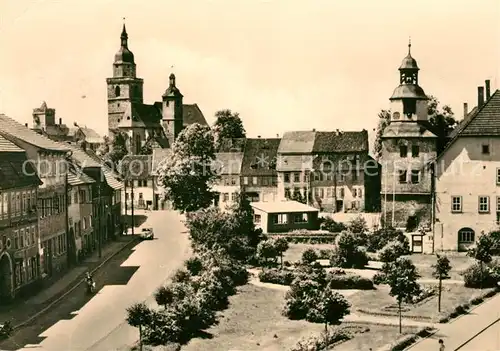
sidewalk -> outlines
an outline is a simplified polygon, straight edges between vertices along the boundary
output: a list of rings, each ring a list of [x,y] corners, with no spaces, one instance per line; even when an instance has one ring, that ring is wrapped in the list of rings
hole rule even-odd
[[[103,264],[130,244],[136,241],[138,237],[124,236],[119,236],[116,240],[108,243],[102,248],[102,257],[98,258],[98,252],[96,251],[83,262],[76,266],[60,277],[52,284],[35,295],[22,302],[9,306],[5,306],[0,309],[0,323],[9,320],[16,327],[37,315],[64,296],[68,292],[83,281],[84,276],[87,271],[91,272],[97,269]]]
[[[482,331],[494,322],[500,318],[500,293],[493,297],[469,312],[469,314],[464,315],[455,320],[450,323],[444,324],[436,324],[438,330],[434,335],[415,344],[407,349],[411,351],[420,351],[437,350],[439,339],[443,339],[447,350],[455,350]]]

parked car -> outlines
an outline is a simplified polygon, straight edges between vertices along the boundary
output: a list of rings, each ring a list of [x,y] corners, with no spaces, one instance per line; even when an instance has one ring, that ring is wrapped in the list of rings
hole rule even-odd
[[[142,228],[140,235],[141,239],[146,240],[153,240],[154,238],[154,233],[152,228]]]

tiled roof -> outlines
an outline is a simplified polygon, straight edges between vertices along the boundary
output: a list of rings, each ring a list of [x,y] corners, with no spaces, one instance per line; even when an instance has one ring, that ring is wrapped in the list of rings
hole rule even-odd
[[[71,167],[70,171],[68,174],[68,181],[69,185],[75,186],[85,184],[90,184],[95,183],[95,180],[94,180],[89,176],[83,172],[78,170],[73,167]]]
[[[60,124],[54,124],[56,125],[51,125],[45,126],[44,133],[45,133],[49,136],[63,137],[68,135],[69,130],[68,127],[64,124],[58,125]]]
[[[24,150],[20,148],[16,145],[3,137],[3,136],[0,135],[0,153],[7,152],[25,152]]]
[[[85,127],[81,127],[80,129],[82,133],[83,133],[85,137],[85,141],[89,143],[94,143],[99,144],[104,142],[104,138],[97,133],[97,132],[92,129]]]
[[[123,183],[119,179],[121,178],[119,174],[112,170],[103,159],[96,155],[97,154],[88,148],[85,152],[88,157],[92,158],[95,162],[100,164],[103,174],[108,185],[113,189],[118,190],[123,188]]]
[[[126,155],[123,159],[121,163],[121,173],[125,179],[147,179],[151,175],[152,171],[152,155]]]
[[[230,138],[226,138],[219,141],[219,146],[218,151],[221,152],[243,152],[244,150],[245,145],[246,141],[246,138],[236,138],[232,139]]]
[[[368,152],[368,132],[364,130],[362,131],[321,132],[321,131],[315,133],[315,137],[313,149],[313,153],[336,153],[359,152]]]
[[[152,160],[152,174],[156,174],[159,168],[164,161],[171,155],[172,151],[171,149],[153,149]]]
[[[314,147],[315,141],[315,131],[291,131],[289,132],[285,132],[282,138],[279,146],[278,153],[283,154],[294,154],[292,153],[301,154],[312,153]]]
[[[263,176],[270,175],[268,176],[276,175],[276,161],[278,148],[280,144],[280,139],[276,138],[268,139],[260,139],[262,138],[252,139],[248,138],[246,142],[242,164],[241,170],[241,174],[245,176]]]
[[[155,105],[142,104],[138,103],[132,103],[132,109],[133,117],[137,117],[147,126],[157,126],[160,122],[162,118],[162,111],[158,109]]]
[[[39,134],[23,125],[19,123],[13,119],[3,114],[0,114],[0,134],[12,141],[15,139],[21,140],[26,143],[33,145],[38,148],[46,150],[64,152],[68,151],[67,145],[55,142],[46,137]]]
[[[277,160],[276,170],[280,172],[287,172],[296,171],[311,170],[313,167],[313,156],[309,154],[299,155],[283,155],[279,154]]]
[[[25,163],[27,160],[25,153],[15,152],[2,152],[0,156],[0,189],[17,188],[28,186],[37,186],[42,184],[41,180],[38,177],[34,168],[30,162]]]
[[[300,212],[318,212],[320,211],[316,208],[296,201],[288,200],[287,201],[265,202],[252,202],[251,205],[252,207],[268,213],[284,213],[289,212],[287,213]]]
[[[222,153],[217,153],[216,158],[214,162],[214,170],[217,174],[224,175],[239,175],[240,173],[244,154],[241,152],[224,152]]]
[[[478,111],[477,113],[470,118],[459,133],[459,136],[500,136],[500,90],[496,90],[494,94],[490,98]]]
[[[388,125],[385,129],[383,134],[383,138],[400,137],[406,137],[410,138],[415,137],[421,138],[423,137],[432,138],[436,138],[436,135],[430,130],[429,123],[422,121],[416,122],[393,122]]]
[[[197,104],[183,104],[183,125],[186,126],[196,123],[203,125],[208,125],[208,124],[202,112]]]
[[[478,111],[478,109],[476,105],[467,115],[464,119],[462,119],[450,134],[449,137],[452,139],[456,137],[461,131],[469,122],[472,118],[474,118]]]
[[[67,144],[71,152],[72,152],[71,157],[76,162],[79,167],[83,168],[92,167],[90,168],[97,167],[101,167],[101,163],[100,163],[90,156],[83,150],[79,147],[71,144]]]

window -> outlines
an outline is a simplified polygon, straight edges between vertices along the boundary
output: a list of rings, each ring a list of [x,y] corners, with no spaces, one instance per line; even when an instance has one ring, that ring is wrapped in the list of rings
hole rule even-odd
[[[412,145],[412,157],[417,158],[415,157],[419,157],[419,146],[417,145]]]
[[[339,198],[344,198],[344,188],[340,188],[339,191]]]
[[[475,240],[475,234],[473,230],[469,228],[463,228],[459,230],[458,235],[458,239],[459,243],[473,243]]]
[[[121,87],[117,86],[115,88],[115,97],[119,97],[120,95],[120,88]]]
[[[35,226],[32,226],[31,229],[31,241],[34,246],[36,243],[36,231]]]
[[[232,193],[231,196],[231,200],[232,202],[236,202],[237,198],[237,193]]]
[[[259,214],[255,214],[254,217],[254,223],[261,223],[261,215]]]
[[[320,181],[322,180],[321,177],[322,179],[321,175],[323,175],[319,172],[314,172],[314,180],[316,181]]]
[[[462,197],[460,196],[452,196],[452,200],[451,202],[452,206],[451,211],[456,213],[458,212],[462,212]]]
[[[402,184],[407,182],[407,171],[405,170],[400,170],[398,171],[399,175],[399,183],[401,183]]]
[[[403,158],[407,157],[408,151],[408,149],[406,145],[401,145],[400,148],[400,157],[404,157]]]
[[[355,188],[354,187],[352,191],[353,197],[356,197],[357,195],[357,189]]]
[[[483,213],[489,212],[489,197],[487,196],[479,196],[478,207],[478,212]]]
[[[285,198],[289,199],[291,196],[291,190],[289,188],[285,188],[284,190],[284,194]]]
[[[266,186],[269,185],[269,178],[267,177],[263,177],[261,178],[262,180],[262,185]]]
[[[489,155],[490,153],[490,151],[489,144],[482,144],[482,154]]]
[[[257,185],[258,184],[258,180],[257,177],[252,177],[252,183],[253,185]]]
[[[223,202],[228,202],[229,200],[229,193],[223,193]]]
[[[248,185],[248,177],[244,177],[243,180],[244,185]]]
[[[327,198],[331,198],[332,196],[332,188],[327,188]]]
[[[357,192],[358,197],[362,198],[360,197],[364,196],[362,195],[363,191],[360,187]]]
[[[500,168],[497,168],[496,173],[496,181],[497,185],[500,185]]]
[[[231,185],[236,185],[236,177],[235,176],[231,176]]]
[[[284,175],[284,183],[289,183],[290,181],[290,174],[289,172],[285,172]]]
[[[20,229],[19,234],[19,238],[20,248],[24,248],[26,246],[25,241],[25,233],[24,228],[22,229]]]
[[[345,177],[346,178],[344,173],[340,173],[339,178],[340,181],[345,181]]]
[[[411,183],[414,184],[418,184],[419,182],[420,175],[420,171],[418,170],[412,170],[411,173]]]
[[[295,214],[294,217],[294,222],[297,223],[307,223],[308,221],[308,217],[307,213],[302,213],[300,214]]]
[[[16,250],[20,248],[19,243],[19,234],[18,230],[14,230],[14,249],[16,249]]]
[[[295,174],[294,172],[294,182],[300,182],[300,173],[296,172]]]
[[[276,214],[274,217],[274,224],[287,224],[288,222],[287,214]]]
[[[358,179],[358,172],[357,170],[353,170],[352,175],[352,179],[353,181],[357,181]]]

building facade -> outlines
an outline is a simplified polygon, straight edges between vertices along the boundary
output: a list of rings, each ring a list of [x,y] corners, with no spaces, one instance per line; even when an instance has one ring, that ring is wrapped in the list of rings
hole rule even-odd
[[[409,51],[399,68],[400,76],[400,84],[394,91],[391,99],[390,110],[391,114],[389,124],[384,131],[382,137],[382,150],[379,162],[382,166],[381,185],[382,219],[386,225],[413,231],[419,227],[430,228],[431,223],[433,182],[432,170],[428,165],[436,158],[437,144],[437,138],[428,120],[427,96],[417,82],[419,69],[416,61],[411,55],[409,44]]]
[[[435,164],[436,173],[435,208],[435,225],[434,234],[436,251],[465,251],[476,242],[480,235],[498,229],[500,225],[500,152],[500,91],[496,90],[490,97],[490,82],[486,80],[486,97],[482,86],[478,88],[478,104],[457,128],[452,139]]]
[[[128,155],[123,158],[121,165],[122,167],[122,173],[124,180],[124,205],[128,209],[134,208],[135,209],[153,209],[154,193],[154,179],[152,169],[152,155]]]
[[[217,180],[213,190],[216,192],[215,205],[224,210],[233,205],[237,200],[238,193],[241,191],[240,178],[241,169],[243,158],[243,152],[222,152],[216,154],[215,165],[215,170],[219,177]]]
[[[302,229],[309,230],[319,230],[319,223],[318,219],[319,211],[317,208],[303,204],[299,202],[290,200],[288,201],[261,202],[251,202],[254,213],[254,221],[256,228],[262,229],[263,233],[279,233]]]
[[[42,183],[38,189],[37,204],[39,220],[39,233],[41,244],[41,258],[42,276],[52,276],[61,273],[66,269],[73,258],[68,256],[68,251],[74,251],[73,244],[68,239],[66,216],[67,215],[65,169],[70,150],[63,144],[57,143],[4,115],[0,115],[0,134],[20,148],[25,150],[28,160],[32,162]]]
[[[41,182],[31,165],[23,166],[27,159],[24,151],[0,135],[0,303],[8,301],[27,292],[40,282],[41,275],[40,258],[40,240],[38,226],[38,216],[36,203],[37,195],[37,189]]]

